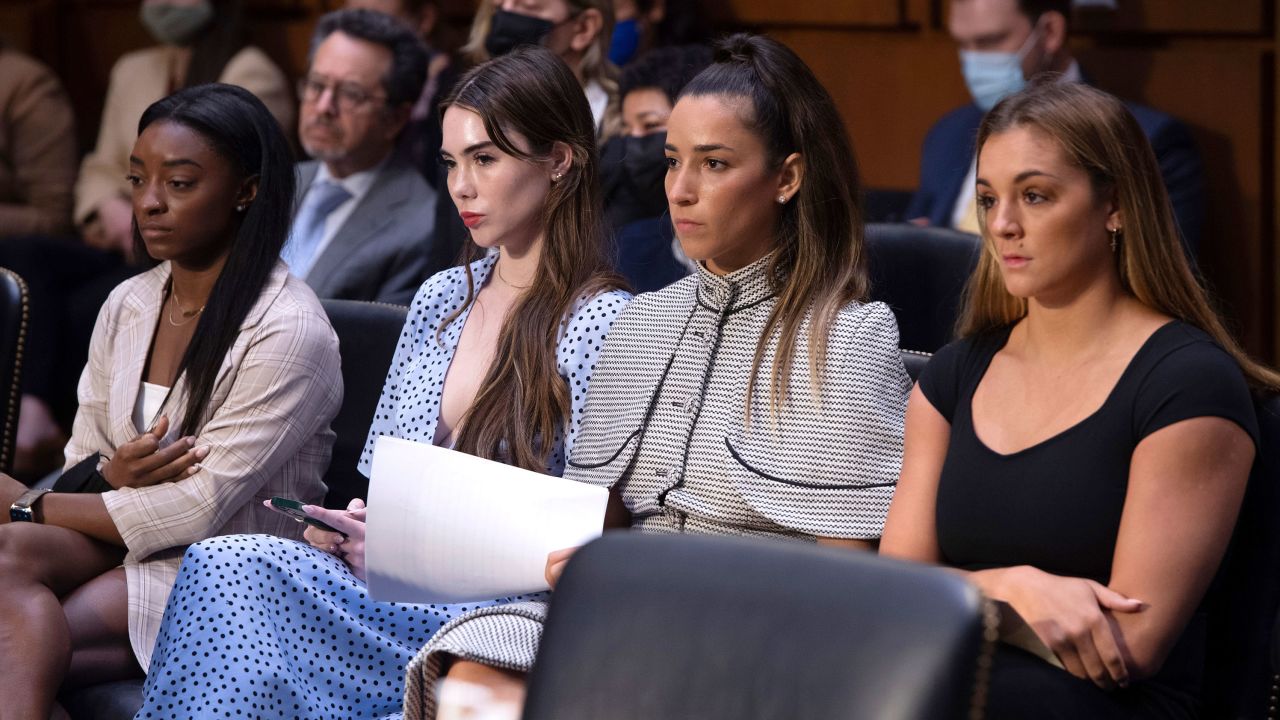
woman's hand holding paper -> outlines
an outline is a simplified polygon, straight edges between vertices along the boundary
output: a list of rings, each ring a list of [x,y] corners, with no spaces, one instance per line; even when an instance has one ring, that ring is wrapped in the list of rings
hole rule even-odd
[[[580,548],[576,547],[572,547],[553,551],[548,554],[545,575],[548,585],[554,590],[563,571],[572,555]]]

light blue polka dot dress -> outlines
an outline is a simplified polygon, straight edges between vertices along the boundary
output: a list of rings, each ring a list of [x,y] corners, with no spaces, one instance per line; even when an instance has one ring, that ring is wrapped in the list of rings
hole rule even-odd
[[[190,546],[170,595],[145,686],[145,704],[135,718],[380,718],[397,716],[401,707],[405,665],[446,621],[477,608],[526,598],[503,598],[463,605],[419,605],[376,602],[341,560],[297,542],[266,535],[239,535],[213,538]],[[430,443],[434,437],[444,379],[469,312],[466,270],[460,266],[434,275],[418,290],[399,341],[358,468],[368,476],[374,439],[382,434]],[[582,412],[590,376],[609,326],[629,301],[627,292],[612,291],[581,299],[565,321],[557,350],[558,366],[572,397],[570,425],[549,457],[547,472],[560,476]],[[469,265],[477,288],[486,282],[498,256],[494,253]]]

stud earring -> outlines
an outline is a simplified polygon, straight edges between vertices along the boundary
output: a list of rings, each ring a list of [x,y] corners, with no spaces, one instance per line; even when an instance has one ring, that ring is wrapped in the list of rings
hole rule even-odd
[[[247,205],[243,203],[236,205],[236,210],[239,212],[244,212],[246,209]]]
[[[552,179],[553,183],[559,182],[563,177],[563,173],[556,172],[558,173],[553,174]]]
[[[777,201],[780,204],[786,204],[787,200],[788,200],[787,196],[784,194],[778,196]]]
[[[1121,228],[1115,227],[1117,228],[1108,228],[1110,235],[1110,246],[1113,253],[1117,252],[1118,249],[1119,239],[1121,232]]]

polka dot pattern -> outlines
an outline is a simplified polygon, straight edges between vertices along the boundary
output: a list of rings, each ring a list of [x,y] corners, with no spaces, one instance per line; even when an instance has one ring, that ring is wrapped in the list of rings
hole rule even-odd
[[[376,718],[392,716],[401,709],[406,662],[449,620],[483,607],[540,600],[543,594],[459,605],[418,605],[375,602],[368,598],[366,588],[339,559],[299,543],[265,535],[224,536],[193,545],[187,552],[166,609],[145,687],[145,703],[137,718]],[[411,305],[358,468],[368,475],[374,439],[381,434],[430,443],[434,435],[444,380],[469,312],[466,271],[461,266],[434,275],[421,287]],[[557,347],[558,370],[571,390],[572,402],[569,433],[561,432],[548,463],[548,474],[560,475],[585,404],[586,390],[608,328],[630,300],[629,293],[613,291],[579,299],[564,321]],[[486,282],[498,257],[493,253],[469,266],[477,288]],[[457,318],[442,328],[446,319],[461,309]]]
[[[190,546],[167,607],[145,687],[145,704],[136,718],[381,718],[401,709],[405,665],[437,629],[454,617],[483,607],[539,597],[524,596],[479,603],[448,605],[383,603],[370,600],[365,587],[338,558],[300,543],[267,535],[222,536]]]
[[[369,475],[375,438],[384,435],[432,443],[438,419],[444,381],[470,310],[466,272],[461,266],[434,274],[417,292],[410,308],[358,466],[362,474]],[[579,299],[563,323],[557,349],[558,370],[571,390],[571,425],[568,437],[557,437],[556,450],[549,455],[547,473],[559,476],[563,472],[565,457],[579,424],[592,371],[609,328],[631,299],[629,292],[611,291]],[[484,287],[499,256],[495,252],[469,265],[476,288]],[[446,325],[445,321],[461,310],[457,317]]]

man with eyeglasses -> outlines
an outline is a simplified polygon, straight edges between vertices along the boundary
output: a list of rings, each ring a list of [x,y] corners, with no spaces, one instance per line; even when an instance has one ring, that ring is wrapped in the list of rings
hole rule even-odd
[[[421,283],[431,274],[452,264],[452,249],[436,247],[434,213],[436,194],[410,163],[393,151],[426,79],[426,50],[414,33],[391,16],[367,10],[341,10],[322,17],[313,36],[309,71],[299,82],[301,145],[314,160],[299,164],[299,197],[290,238],[281,254],[293,273],[307,282],[320,297],[408,304]]]

